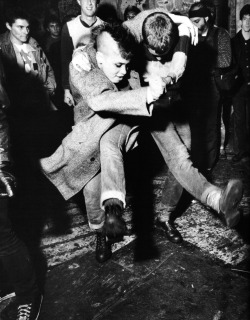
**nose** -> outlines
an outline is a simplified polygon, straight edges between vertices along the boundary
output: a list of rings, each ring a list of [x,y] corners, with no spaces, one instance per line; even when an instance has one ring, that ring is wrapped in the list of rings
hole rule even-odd
[[[120,69],[120,73],[123,75],[127,74],[126,73],[126,66],[124,65],[122,65]]]
[[[24,34],[28,35],[29,31],[29,28],[25,28],[23,29],[24,33]]]

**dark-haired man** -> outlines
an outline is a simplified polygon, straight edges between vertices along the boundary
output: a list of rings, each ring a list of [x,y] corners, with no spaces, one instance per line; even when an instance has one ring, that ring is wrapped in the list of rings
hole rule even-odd
[[[69,78],[69,65],[72,59],[73,50],[80,44],[86,45],[90,40],[92,30],[103,22],[100,18],[96,16],[96,12],[99,0],[77,0],[77,2],[81,7],[81,14],[74,19],[68,22],[63,26],[62,31],[61,48],[62,70],[62,84],[64,91],[64,102],[70,106],[72,106],[75,104],[74,100],[70,91]]]
[[[50,110],[50,103],[49,96],[54,94],[56,84],[54,74],[52,69],[42,49],[36,41],[30,35],[30,17],[22,8],[14,8],[8,12],[6,23],[7,30],[4,34],[0,35],[0,51],[5,68],[6,78],[6,88],[11,104],[11,113],[20,115],[43,114]]]
[[[246,4],[241,10],[240,13],[241,29],[233,39],[232,38],[232,43],[235,59],[238,66],[240,79],[243,80],[239,89],[236,93],[233,99],[234,117],[234,134],[236,147],[238,150],[237,154],[232,158],[232,163],[238,163],[242,162],[249,161],[250,157],[249,139],[250,137],[250,68],[250,4]]]
[[[79,72],[70,65],[70,80],[72,93],[76,101],[75,114],[75,125],[71,133],[63,140],[61,145],[52,156],[41,160],[42,169],[46,175],[66,199],[68,199],[83,189],[90,228],[96,231],[97,240],[96,257],[99,262],[107,260],[111,255],[111,251],[106,242],[106,235],[103,229],[105,217],[104,211],[100,207],[101,184],[100,179],[100,144],[106,132],[115,126],[117,117],[119,117],[119,128],[126,138],[134,125],[134,121],[130,116],[139,116],[148,117],[152,115],[152,104],[163,92],[164,84],[160,78],[150,79],[148,87],[141,88],[138,74],[132,71],[129,78],[127,72],[127,68],[131,58],[135,43],[132,36],[121,26],[102,25],[97,29],[96,50],[91,43],[85,48],[89,61],[89,72],[83,71]],[[126,139],[124,147],[129,150],[134,144],[134,139]],[[112,178],[117,177],[117,171],[113,171]],[[120,226],[125,230],[125,225],[121,222]],[[136,135],[137,129],[131,131]],[[117,139],[116,132],[112,138]]]

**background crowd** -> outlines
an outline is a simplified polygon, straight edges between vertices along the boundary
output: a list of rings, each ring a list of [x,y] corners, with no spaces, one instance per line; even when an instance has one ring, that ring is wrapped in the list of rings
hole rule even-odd
[[[89,43],[92,30],[104,21],[114,25],[122,25],[115,10],[108,5],[96,10],[97,3],[93,0],[76,0],[81,8],[81,15],[77,16],[72,15],[66,16],[62,20],[57,12],[52,10],[46,13],[39,25],[33,24],[27,8],[6,6],[5,11],[6,28],[0,36],[0,179],[1,183],[0,188],[0,233],[1,237],[0,256],[3,263],[0,267],[8,271],[10,282],[19,300],[5,311],[4,319],[37,319],[42,301],[43,278],[35,276],[36,260],[41,265],[38,251],[40,235],[49,213],[53,212],[51,219],[58,219],[60,228],[64,229],[67,224],[67,207],[74,202],[79,202],[76,196],[68,201],[63,200],[56,188],[49,183],[40,171],[38,160],[50,156],[57,148],[65,136],[71,132],[75,120],[73,109],[76,105],[76,100],[71,91],[69,79],[69,67],[74,49]],[[245,5],[240,12],[241,29],[232,40],[227,30],[215,25],[215,11],[211,2],[203,1],[190,6],[189,18],[198,29],[199,38],[196,46],[189,45],[187,64],[182,77],[171,74],[171,84],[175,83],[172,98],[178,96],[182,118],[189,123],[191,131],[191,157],[194,164],[208,179],[220,156],[225,157],[229,151],[234,154],[231,161],[236,166],[250,161],[249,129],[250,119],[249,111],[250,85],[250,4]],[[181,242],[181,235],[168,221],[168,215],[165,228],[168,238],[173,242]],[[135,6],[128,6],[124,12],[124,21],[132,21],[142,11]],[[165,195],[177,196],[170,178],[165,184]],[[24,227],[21,234],[12,230],[21,223]],[[10,221],[11,214],[15,216],[13,227]],[[179,108],[176,117],[180,117]]]

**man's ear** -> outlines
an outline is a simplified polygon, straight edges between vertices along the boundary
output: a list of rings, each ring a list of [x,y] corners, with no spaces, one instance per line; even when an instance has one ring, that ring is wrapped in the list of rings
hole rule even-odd
[[[102,69],[103,61],[104,57],[102,52],[98,51],[96,53],[96,57],[97,63],[99,68]]]
[[[208,22],[209,17],[205,17],[205,21]]]
[[[6,21],[6,26],[8,30],[11,30],[11,27],[9,23],[7,22]]]

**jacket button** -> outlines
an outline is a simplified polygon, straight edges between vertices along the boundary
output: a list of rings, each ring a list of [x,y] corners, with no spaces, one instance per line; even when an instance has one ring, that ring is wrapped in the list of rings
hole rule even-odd
[[[96,159],[93,157],[89,160],[92,162]]]

